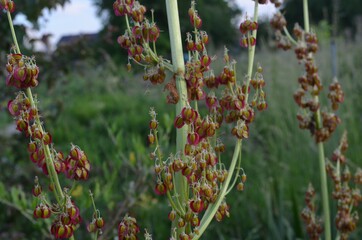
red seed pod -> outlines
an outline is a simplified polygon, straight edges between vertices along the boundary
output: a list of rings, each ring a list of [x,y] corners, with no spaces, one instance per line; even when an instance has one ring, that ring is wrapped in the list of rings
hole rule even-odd
[[[14,100],[10,100],[8,103],[8,105],[7,105],[9,113],[13,116],[17,116],[20,115],[20,108],[19,104],[15,101]]]
[[[27,75],[27,72],[25,67],[16,67],[14,70],[13,76],[15,80],[22,82],[26,79]]]
[[[148,143],[151,145],[155,142],[155,138],[154,134],[150,133],[149,135],[148,133]]]
[[[199,133],[194,132],[190,132],[189,134],[188,132],[187,140],[190,145],[194,145],[195,146],[199,143],[200,139],[199,135],[197,134]]]
[[[219,212],[221,211],[217,211],[215,215],[215,219],[219,222],[221,222],[223,219],[223,215]]]
[[[188,124],[190,124],[192,121],[194,113],[194,110],[190,107],[184,107],[181,112],[182,119]]]
[[[203,209],[204,208],[204,204],[202,200],[199,197],[198,199],[192,200],[190,203],[190,207],[192,211],[196,213],[200,213]]]
[[[204,47],[204,46],[202,42],[201,41],[197,41],[199,42],[196,42],[195,49],[196,50],[201,53],[202,51],[203,53]]]
[[[49,218],[51,215],[51,211],[49,207],[50,206],[44,205],[42,207],[42,214],[41,218],[46,219],[44,218]]]
[[[33,212],[33,216],[36,218],[41,218],[42,214],[42,210],[40,205],[37,205],[34,211]]]
[[[170,221],[174,221],[174,220],[176,216],[176,212],[177,211],[173,210],[168,214],[168,217]]]
[[[211,57],[207,55],[203,55],[201,58],[201,65],[204,67],[208,67],[210,65],[211,61]]]
[[[186,142],[184,149],[184,154],[187,155],[191,155],[191,154],[193,151],[192,145],[191,145],[187,143]]]
[[[258,28],[258,23],[254,21],[255,22],[251,22],[249,26],[249,30],[252,31],[259,29]]]
[[[91,232],[96,232],[97,231],[97,227],[96,226],[95,221],[93,221],[88,224],[87,225],[87,231],[93,233]]]
[[[158,126],[158,121],[154,119],[152,119],[149,124],[149,128],[152,130],[155,130]]]
[[[62,161],[57,160],[57,161],[54,162],[54,165],[55,169],[58,174],[62,172],[65,172],[66,170],[66,166],[64,162]]]
[[[190,40],[187,41],[187,46],[186,47],[188,51],[192,51],[196,50],[196,45],[194,41]]]
[[[264,101],[262,101],[258,103],[257,108],[260,112],[261,111],[267,109],[268,106],[266,102]]]
[[[32,192],[32,194],[36,197],[37,197],[41,194],[42,190],[42,187],[38,184],[37,184],[33,187]]]
[[[243,191],[244,189],[244,183],[243,182],[239,182],[236,187],[237,187],[238,192],[239,191]]]
[[[153,24],[151,28],[149,30],[149,40],[152,42],[158,41],[156,40],[159,38],[160,34],[160,30],[158,26],[154,24]]]
[[[182,170],[182,175],[186,176],[184,177],[189,177],[192,173],[193,171],[191,167],[187,166]]]
[[[172,167],[175,172],[177,172],[183,169],[185,166],[184,162],[179,158],[178,158],[174,160],[172,164]]]
[[[79,217],[79,209],[78,207],[74,205],[74,203],[69,207],[67,208],[67,212],[70,218],[73,220]]]
[[[182,128],[185,124],[185,123],[182,116],[180,115],[176,116],[174,123],[174,126],[177,128]]]
[[[98,229],[100,229],[104,227],[105,223],[104,224],[104,219],[101,217],[99,217],[97,218],[95,223]]]
[[[244,172],[241,176],[241,179],[243,183],[245,183],[247,179],[247,176]]]
[[[242,34],[246,34],[249,30],[249,25],[250,27],[251,21],[248,19],[245,20],[245,21],[240,24],[239,29]]]
[[[33,153],[37,151],[38,148],[36,142],[32,141],[28,144],[28,148],[27,148],[29,153]]]
[[[206,32],[202,32],[202,40],[203,44],[208,44],[209,40],[209,37]]]
[[[210,95],[205,98],[206,102],[206,106],[207,105],[209,109],[213,107],[216,107],[217,105],[217,98],[215,96],[211,95],[210,97]]]
[[[11,74],[13,71],[13,67],[9,62],[8,64],[7,62],[6,67],[7,72]]]
[[[163,182],[159,182],[156,184],[155,191],[157,195],[162,195],[166,194],[167,190],[167,189],[164,183]]]
[[[186,223],[184,219],[180,217],[178,221],[178,227],[180,228],[184,227]]]
[[[78,147],[76,146],[72,146],[72,147],[69,154],[70,158],[71,158],[75,160],[80,160],[82,158],[83,154],[82,150]]]
[[[18,119],[16,123],[16,125],[17,127],[15,128],[21,132],[26,132],[28,129],[28,122],[22,119]]]
[[[52,143],[52,137],[50,133],[47,132],[43,134],[43,143],[46,145],[48,145]]]
[[[246,48],[249,46],[248,41],[248,40],[244,35],[240,41],[240,46]]]
[[[195,213],[191,220],[191,225],[195,227],[199,226],[200,224],[200,220],[196,214]]]

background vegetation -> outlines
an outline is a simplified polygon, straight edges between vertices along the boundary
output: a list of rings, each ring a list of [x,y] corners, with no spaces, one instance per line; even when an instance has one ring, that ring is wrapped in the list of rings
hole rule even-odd
[[[153,191],[153,172],[148,155],[147,139],[149,118],[148,111],[152,105],[157,110],[162,132],[171,134],[161,139],[165,152],[174,148],[172,138],[175,134],[170,126],[175,116],[173,106],[167,105],[162,88],[155,88],[143,82],[142,76],[137,73],[129,73],[116,60],[106,57],[105,64],[99,64],[94,58],[86,58],[60,74],[52,68],[41,67],[41,74],[55,73],[41,83],[37,93],[41,96],[40,108],[58,149],[68,152],[70,139],[87,153],[93,168],[88,182],[76,188],[73,194],[82,212],[84,222],[91,218],[91,205],[88,195],[88,188],[93,190],[96,203],[106,221],[105,238],[109,239],[114,234],[115,226],[126,211],[137,217],[142,228],[148,228],[155,239],[167,239],[170,223],[167,219],[169,208],[163,198],[155,195]],[[317,151],[307,132],[298,129],[296,117],[297,109],[293,96],[302,67],[297,64],[292,53],[280,52],[271,47],[270,40],[266,38],[257,51],[256,61],[262,64],[266,81],[269,109],[257,117],[243,151],[243,167],[249,177],[243,193],[234,192],[230,195],[231,215],[220,224],[214,222],[205,235],[204,239],[257,239],[304,239],[305,235],[299,214],[304,205],[304,193],[309,182],[314,182],[318,191],[318,172]],[[0,106],[2,110],[0,116],[0,210],[0,239],[46,239],[50,222],[37,221],[31,216],[34,204],[31,192],[34,175],[43,176],[29,159],[26,149],[27,142],[14,131],[13,121],[6,111],[7,101],[11,94],[4,81],[0,81]],[[350,147],[346,155],[357,165],[362,166],[361,152],[362,132],[361,64],[362,46],[356,42],[347,42],[340,36],[338,43],[339,79],[346,95],[345,102],[339,111],[343,123],[334,138],[327,143],[327,153],[331,153],[337,145],[338,138],[344,129],[348,130]],[[328,35],[321,34],[321,51],[317,58],[321,76],[326,87],[332,79],[331,60]],[[243,78],[247,56],[246,51],[234,56],[239,63],[239,79]],[[88,239],[84,223],[77,233],[79,239]],[[214,53],[220,58],[215,65],[221,67],[221,52],[217,47]],[[362,227],[356,233],[353,239],[360,239]],[[41,176],[40,180],[44,188],[47,180]],[[326,29],[314,28],[323,33]]]

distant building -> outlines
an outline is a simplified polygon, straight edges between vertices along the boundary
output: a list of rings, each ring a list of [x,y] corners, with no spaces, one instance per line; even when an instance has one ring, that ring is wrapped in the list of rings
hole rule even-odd
[[[57,44],[57,48],[60,47],[71,46],[78,43],[82,41],[86,41],[90,44],[92,44],[99,40],[99,33],[93,33],[91,34],[86,34],[70,35],[66,35],[61,37]]]

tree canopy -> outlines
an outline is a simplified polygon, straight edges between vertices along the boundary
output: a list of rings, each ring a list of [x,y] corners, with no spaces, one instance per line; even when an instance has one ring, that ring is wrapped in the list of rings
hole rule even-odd
[[[316,1],[309,1],[310,17],[312,22],[316,24],[323,20],[327,20],[331,26],[333,22],[334,8],[336,6],[337,20],[339,32],[343,32],[344,29],[356,29],[356,24],[355,19],[358,15],[362,15],[362,1],[358,0],[350,0],[346,1],[338,0],[320,0]],[[303,1],[299,0],[286,0],[284,6],[283,10],[290,24],[296,22],[303,23],[303,14],[300,10],[302,7]]]
[[[237,34],[236,27],[232,25],[232,20],[240,15],[241,13],[240,9],[236,6],[235,0],[224,1],[216,0],[196,0],[196,8],[199,9],[199,14],[203,21],[203,28],[208,34],[212,43],[216,46],[219,46],[227,42],[237,41]],[[113,12],[113,8],[112,8],[114,0],[93,0],[102,15],[106,16],[104,23],[104,33],[112,29],[113,46],[111,48],[115,49],[116,41],[116,37],[124,32],[125,26],[125,20],[121,17],[116,17]],[[154,11],[155,21],[163,33],[157,43],[158,48],[161,48],[161,52],[162,52],[169,48],[167,19],[165,1],[160,1],[142,0],[141,3],[142,4],[149,8],[151,6]],[[181,30],[186,39],[185,33],[192,30],[187,12],[190,7],[191,1],[179,1],[179,10],[180,14]],[[150,11],[147,12],[147,17],[151,17]]]

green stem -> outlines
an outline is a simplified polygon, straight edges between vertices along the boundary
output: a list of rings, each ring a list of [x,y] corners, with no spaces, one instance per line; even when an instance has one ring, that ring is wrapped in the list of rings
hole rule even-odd
[[[232,173],[234,172],[238,159],[239,153],[241,149],[242,144],[241,140],[238,140],[235,147],[232,160],[229,169],[229,173],[224,183],[223,184],[218,197],[215,203],[210,205],[207,209],[202,219],[201,220],[200,225],[198,231],[198,235],[194,236],[191,240],[195,240],[199,239],[208,226],[212,220],[218,209],[224,199],[226,195],[227,190],[233,175]]]
[[[17,53],[20,54],[20,50],[17,39],[14,28],[12,19],[11,15],[9,11],[7,11],[8,22],[9,22],[11,32],[14,44],[15,44],[16,50]]]
[[[319,142],[318,145],[318,151],[320,170],[321,185],[322,197],[323,212],[324,218],[324,223],[325,239],[327,240],[332,240],[331,231],[330,213],[329,204],[328,189],[326,169],[325,168],[325,158],[324,147],[323,142]],[[305,32],[309,33],[310,31],[309,19],[308,0],[303,0],[304,25]],[[319,108],[316,113],[316,120],[317,128],[320,129],[322,125],[321,120],[321,113]],[[320,97],[316,96],[314,98],[315,102],[319,103],[319,98]]]
[[[177,0],[166,0],[166,5],[168,24],[169,34],[171,46],[172,61],[173,67],[173,72],[176,78],[176,86],[179,96],[179,100],[176,106],[176,115],[180,113],[182,109],[186,106],[187,100],[187,92],[186,83],[184,77],[185,68],[183,56],[182,41],[180,26],[178,9]],[[184,208],[189,199],[188,193],[189,191],[186,178],[179,172],[175,174],[174,181],[175,189],[179,190],[178,191],[176,196],[182,205],[181,207]],[[177,130],[176,143],[176,152],[180,153],[183,156],[183,152],[187,137],[187,127],[185,126]],[[173,221],[173,227],[177,227],[177,221]],[[184,229],[178,229],[177,233],[180,234]],[[185,208],[181,210],[185,213]],[[182,157],[184,161],[184,157]]]
[[[239,153],[238,164],[234,179],[232,183],[229,187],[229,188],[226,193],[226,195],[229,194],[229,193],[234,187],[239,177],[240,170],[241,168],[242,152],[241,150]]]
[[[325,157],[324,148],[323,142],[318,142],[318,146],[320,173],[321,183],[322,199],[324,222],[325,240],[332,240],[331,231],[330,212],[328,191],[327,176],[325,166],[326,165],[325,161]],[[317,125],[319,129],[321,125],[321,114],[319,109],[316,114],[317,120]],[[319,101],[318,96],[316,96],[315,99],[318,103]]]
[[[304,24],[304,28],[305,32],[309,33],[310,32],[309,19],[309,15],[308,0],[303,0],[303,8]]]
[[[249,87],[252,76],[253,67],[255,54],[255,44],[254,46],[250,46],[249,44],[248,53],[248,66],[247,77],[248,79],[246,83],[246,89],[250,88]],[[258,22],[258,1],[255,1],[253,21]],[[257,30],[254,30],[252,34],[252,38],[253,36],[256,40],[257,34]],[[248,95],[248,90],[246,90],[246,102],[248,101],[249,93]]]
[[[292,37],[287,28],[286,28],[284,25],[283,30],[285,34],[289,40],[291,42],[295,45],[297,45],[298,44],[296,40]]]

